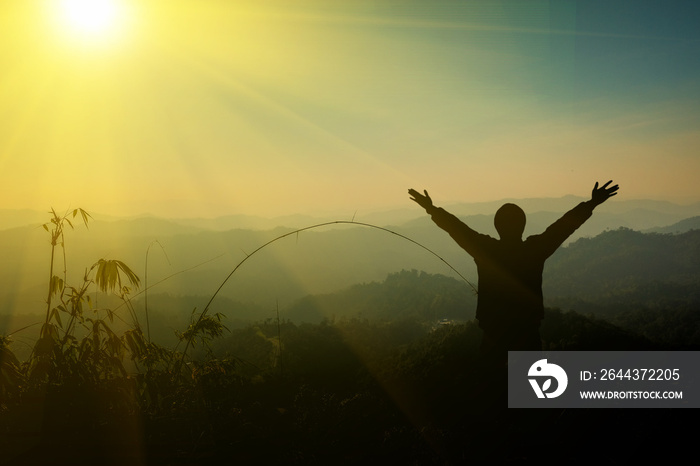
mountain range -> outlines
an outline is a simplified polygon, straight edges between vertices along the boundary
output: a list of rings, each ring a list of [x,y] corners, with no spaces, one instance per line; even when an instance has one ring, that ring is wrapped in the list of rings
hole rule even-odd
[[[394,272],[413,269],[450,276],[476,284],[476,271],[472,260],[417,206],[402,209],[369,213],[358,212],[354,218],[342,219],[293,215],[272,219],[238,215],[209,219],[166,219],[150,216],[116,218],[95,213],[87,228],[76,221],[75,228],[66,230],[64,239],[67,284],[78,284],[87,268],[101,258],[121,260],[130,266],[150,288],[150,294],[197,297],[200,310],[221,285],[218,297],[270,309],[285,308],[304,296],[334,292],[358,284],[381,281]],[[583,238],[596,238],[602,233],[624,229],[648,233],[683,233],[700,227],[700,204],[682,205],[656,201],[611,201],[597,208],[592,218],[569,239],[569,247],[561,248],[549,261],[544,274],[552,282],[547,295],[561,299],[567,298],[565,277],[579,276],[585,269],[580,264],[571,270],[572,255],[610,258],[609,263],[622,263],[609,249],[593,249],[584,254],[574,247]],[[0,211],[0,250],[4,263],[0,271],[0,314],[45,312],[45,298],[51,250],[48,233],[40,226],[50,220],[47,213],[23,211]],[[526,235],[538,233],[583,199],[572,196],[556,199],[534,199],[514,200],[529,214]],[[506,199],[499,202],[449,205],[445,206],[478,231],[494,235],[493,213]],[[637,252],[637,269],[656,269],[653,257]],[[63,251],[59,250],[55,272],[63,275]],[[327,222],[354,220],[371,226],[339,223],[314,227]]]

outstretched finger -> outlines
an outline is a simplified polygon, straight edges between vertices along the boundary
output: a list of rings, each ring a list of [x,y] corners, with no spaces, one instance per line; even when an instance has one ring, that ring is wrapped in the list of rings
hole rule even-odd
[[[608,185],[612,183],[612,180],[609,181],[602,186],[602,188],[607,188]]]

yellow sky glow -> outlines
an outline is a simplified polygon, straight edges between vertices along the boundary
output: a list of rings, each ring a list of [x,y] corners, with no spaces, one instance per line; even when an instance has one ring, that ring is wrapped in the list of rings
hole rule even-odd
[[[0,28],[10,40],[0,42],[0,169],[8,195],[0,199],[0,208],[37,208],[77,206],[110,214],[217,215],[242,212],[269,215],[319,211],[345,213],[376,207],[409,206],[406,188],[427,189],[441,202],[482,201],[513,197],[585,195],[596,180],[615,178],[627,198],[663,197],[672,200],[700,200],[695,183],[678,182],[697,168],[697,108],[687,96],[698,92],[691,75],[684,86],[659,82],[657,94],[626,83],[622,88],[640,93],[623,101],[624,93],[581,89],[593,81],[582,77],[590,63],[601,67],[604,86],[622,70],[606,71],[625,56],[600,64],[609,46],[643,43],[634,31],[621,31],[622,39],[599,30],[577,32],[574,12],[551,11],[544,1],[527,16],[482,2],[465,2],[449,12],[427,6],[423,9],[381,13],[375,2],[350,2],[350,6],[316,0],[293,2],[182,0],[142,2],[132,0],[31,0],[3,3]],[[607,42],[600,55],[583,55],[585,37]],[[663,166],[663,183],[649,183]],[[662,92],[681,88],[680,97]]]

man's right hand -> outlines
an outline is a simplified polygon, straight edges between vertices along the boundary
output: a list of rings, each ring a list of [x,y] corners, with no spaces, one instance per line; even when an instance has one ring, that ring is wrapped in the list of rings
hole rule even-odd
[[[424,190],[425,195],[420,194],[420,193],[413,189],[409,189],[408,192],[411,197],[411,199],[417,203],[426,210],[434,206],[430,197],[427,191],[428,190]]]

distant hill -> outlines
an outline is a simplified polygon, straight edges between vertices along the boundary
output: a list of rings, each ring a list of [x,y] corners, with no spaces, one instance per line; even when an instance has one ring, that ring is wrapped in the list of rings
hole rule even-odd
[[[604,308],[608,299],[613,311],[583,314],[588,309],[578,310],[551,308],[546,310],[540,333],[548,350],[643,350],[676,348],[695,349],[700,348],[700,290],[697,283],[692,287],[694,297],[673,294],[682,291],[676,286],[666,290],[661,286],[650,287],[637,294],[626,289],[618,290],[627,304],[621,307],[614,288],[612,293],[598,297],[599,306]],[[323,295],[309,295],[294,302],[282,312],[282,317],[296,323],[317,323],[327,320],[367,319],[371,321],[397,322],[406,319],[432,323],[434,328],[443,319],[448,325],[474,320],[476,299],[472,291],[464,282],[437,274],[406,270],[388,275],[384,281],[354,285],[346,289]],[[683,305],[665,300],[669,297],[687,302]],[[568,299],[568,303],[576,303],[576,299]]]
[[[330,211],[313,215],[305,215],[292,213],[283,216],[269,217],[231,213],[230,215],[211,218],[193,217],[175,217],[171,218],[145,213],[137,216],[119,217],[100,212],[90,212],[96,220],[110,222],[121,220],[129,221],[145,218],[161,219],[180,225],[199,229],[221,231],[232,229],[268,230],[281,226],[292,228],[301,228],[312,224],[336,220],[355,220],[384,226],[391,225],[397,226],[413,220],[425,217],[425,213],[407,198],[405,206],[372,210],[359,210],[353,213],[335,214]],[[665,201],[649,200],[627,200],[619,196],[613,200],[600,206],[596,211],[596,216],[610,217],[616,223],[608,227],[615,229],[620,226],[640,230],[665,227],[691,217],[700,216],[700,203],[683,205]],[[503,203],[512,202],[521,206],[528,215],[544,212],[560,215],[586,199],[579,196],[568,195],[557,198],[504,199],[487,202],[446,202],[436,199],[436,204],[461,217],[468,217],[482,215],[492,217],[495,212]],[[44,210],[16,209],[0,209],[0,230],[33,225],[39,225],[48,221],[48,207]]]
[[[30,225],[39,225],[48,221],[48,216],[47,212],[25,209],[0,209],[0,230],[10,229],[20,227],[24,227]]]
[[[317,323],[326,319],[365,318],[390,321],[412,318],[424,321],[468,321],[474,318],[476,297],[470,287],[437,258],[411,242],[372,228],[353,227],[313,231],[289,235],[294,230],[282,228],[270,231],[234,230],[223,232],[205,231],[178,234],[158,240],[162,247],[151,248],[148,279],[151,286],[149,307],[156,339],[172,341],[172,329],[182,329],[194,307],[201,311],[219,286],[224,284],[210,311],[227,314],[227,325],[239,326],[246,322],[272,319],[278,307],[284,320]],[[580,239],[558,250],[546,263],[544,277],[545,306],[596,316],[657,343],[668,344],[700,345],[700,229],[678,234],[643,233],[623,228]],[[1,327],[8,331],[36,322],[44,310],[45,275],[49,248],[45,230],[36,227],[0,232],[0,244],[15,244],[15,250],[5,252],[4,294],[0,300]],[[79,279],[84,270],[82,261],[107,248],[114,256],[132,264],[145,283],[144,256],[155,237],[118,236],[125,231],[115,222],[117,229],[77,229],[67,237],[68,281]],[[476,284],[473,261],[441,231],[429,223],[400,231],[427,244],[436,243],[435,249]],[[283,235],[288,235],[253,256],[248,256],[258,247]],[[135,295],[134,306],[139,314],[144,307],[144,295]],[[35,270],[36,281],[29,281],[16,271]],[[19,320],[8,317],[16,311],[34,316]],[[574,332],[565,347],[578,348]],[[240,261],[246,262],[223,283]],[[435,235],[443,235],[443,241],[435,241]]]
[[[247,215],[232,215],[213,218],[189,218],[171,219],[173,223],[183,226],[205,230],[220,231],[224,231],[236,229],[259,230],[270,230],[281,227],[292,228],[302,228],[311,225],[336,220],[336,219],[324,217],[317,217],[298,214],[269,218]]]
[[[688,218],[674,224],[663,227],[654,228],[644,231],[647,233],[661,233],[674,234],[683,233],[692,230],[700,230],[700,216],[696,216],[694,217]]]
[[[604,232],[595,238],[581,239],[556,252],[545,267],[544,280],[545,305],[596,315],[647,338],[668,345],[687,345],[700,348],[700,229],[680,234],[646,234],[626,229]]]
[[[325,319],[346,318],[357,317],[392,321],[411,318],[415,318],[425,321],[438,321],[444,319],[462,321],[474,319],[476,302],[474,293],[468,285],[462,281],[439,274],[433,275],[422,272],[405,270],[388,275],[384,281],[353,285],[347,289],[324,295],[310,295],[296,301],[284,311],[283,316],[295,322],[318,323]]]
[[[412,269],[459,278],[447,264],[452,266],[471,282],[477,283],[476,270],[472,259],[418,207],[357,214],[357,221],[383,226],[420,244],[430,251],[386,231],[359,225],[330,225],[290,235],[294,229],[322,223],[329,219],[293,215],[273,220],[234,215],[215,219],[161,219],[150,216],[120,219],[94,214],[88,228],[79,225],[65,233],[68,284],[82,280],[85,269],[101,258],[122,260],[153,288],[150,292],[182,296],[211,296],[238,264],[245,262],[221,289],[220,296],[270,309],[278,302],[281,308],[305,296],[327,294],[360,283],[380,282],[389,274]],[[651,289],[649,283],[655,270],[664,270],[655,276],[670,299],[686,299],[687,290],[673,291],[666,282],[674,274],[692,279],[694,273],[669,267],[661,269],[653,251],[666,246],[664,242],[684,241],[683,234],[674,239],[646,241],[629,230],[618,232],[619,227],[643,229],[665,225],[676,230],[692,223],[693,211],[697,217],[699,205],[681,206],[664,202],[615,200],[600,207],[593,216],[571,239],[570,248],[562,248],[548,262],[545,272],[545,294],[555,306],[567,299],[566,308],[576,299],[582,308],[600,310],[601,301],[616,306],[608,294],[626,303],[628,299],[603,287],[616,287],[621,279],[633,280],[637,290]],[[0,253],[4,259],[0,272],[0,313],[35,313],[43,310],[50,253],[49,236],[40,225],[50,220],[47,214],[28,211],[3,211],[0,226],[31,221],[23,226],[0,229]],[[582,199],[569,196],[557,199],[516,200],[529,212],[526,235],[539,233]],[[447,206],[477,230],[494,235],[493,214],[502,201],[496,202]],[[642,271],[651,274],[641,286],[639,276]],[[250,257],[251,253],[270,241],[274,242]],[[696,257],[684,249],[678,257]],[[277,222],[289,224],[273,228],[264,228]],[[63,254],[58,254],[58,265],[61,272]],[[686,286],[679,277],[674,286]],[[634,252],[626,246],[639,244]],[[622,234],[631,237],[612,241]],[[584,261],[603,261],[594,265]],[[282,234],[288,237],[275,242]],[[608,276],[606,270],[616,270]]]

